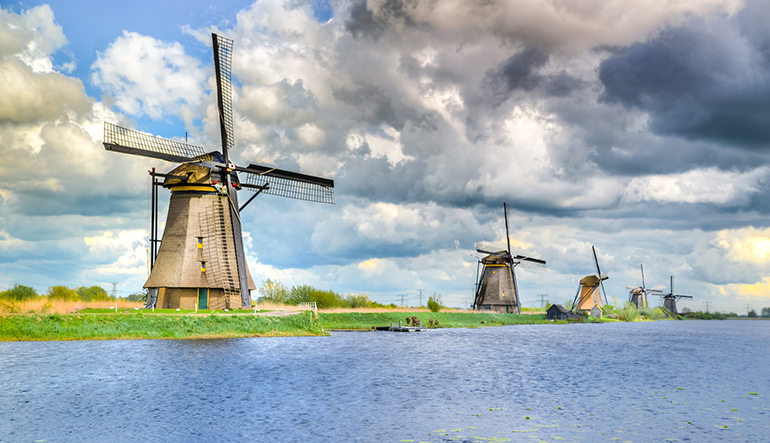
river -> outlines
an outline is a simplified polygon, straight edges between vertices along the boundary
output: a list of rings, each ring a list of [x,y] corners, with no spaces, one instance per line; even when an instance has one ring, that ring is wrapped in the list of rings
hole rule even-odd
[[[19,442],[209,442],[398,442],[563,441],[586,442],[721,441],[770,442],[770,321],[735,321],[670,321],[602,324],[528,325],[473,329],[441,329],[418,333],[365,332],[334,333],[327,337],[0,343],[0,441]]]

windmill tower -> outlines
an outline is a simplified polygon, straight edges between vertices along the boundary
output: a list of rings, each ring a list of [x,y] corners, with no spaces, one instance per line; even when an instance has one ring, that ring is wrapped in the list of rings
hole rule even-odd
[[[478,261],[477,272],[476,292],[472,309],[485,310],[501,313],[521,313],[521,304],[518,289],[515,268],[520,265],[527,267],[542,268],[547,264],[545,260],[519,255],[513,256],[511,253],[508,222],[507,204],[504,203],[507,249],[491,247],[487,242],[476,242],[476,251],[488,255]],[[482,267],[480,274],[478,265]]]
[[[663,297],[664,307],[667,311],[675,315],[679,315],[678,314],[676,303],[679,299],[685,298],[692,299],[693,296],[686,295],[682,295],[674,294],[674,278],[672,275],[670,278],[670,288],[671,290],[669,294],[661,295],[659,296]]]
[[[662,295],[662,291],[654,289],[647,289],[645,283],[643,265],[640,265],[641,270],[642,286],[635,287],[629,286],[626,288],[629,289],[629,301],[634,304],[637,308],[644,307],[648,306],[648,295]]]
[[[201,147],[153,136],[104,122],[104,145],[107,150],[153,158],[180,164],[166,174],[151,172],[153,184],[153,204],[150,246],[152,270],[144,286],[148,290],[147,307],[193,309],[234,309],[251,306],[250,290],[256,289],[246,264],[241,226],[241,212],[260,193],[330,204],[334,203],[333,180],[253,164],[243,167],[230,162],[230,154],[234,148],[231,71],[232,41],[212,33],[222,151],[208,152]],[[166,224],[161,241],[157,240],[157,186],[168,188],[171,194]],[[243,189],[255,193],[240,207],[237,193]],[[160,246],[156,254],[156,245],[159,241]]]
[[[593,307],[597,306],[600,308],[607,303],[606,291],[604,290],[603,281],[609,278],[606,273],[601,273],[596,252],[594,246],[592,246],[593,257],[596,270],[596,274],[587,276],[580,280],[573,304],[572,312],[577,313],[583,311],[590,312]],[[604,304],[602,299],[602,294],[604,294]]]

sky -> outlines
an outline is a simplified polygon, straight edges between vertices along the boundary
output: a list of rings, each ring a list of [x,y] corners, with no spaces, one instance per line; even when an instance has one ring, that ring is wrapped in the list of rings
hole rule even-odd
[[[101,141],[104,121],[214,149],[220,146],[210,32],[234,39],[233,66],[236,164],[257,163],[335,179],[336,206],[261,195],[241,214],[250,270],[257,284],[269,278],[290,286],[306,284],[343,293],[366,293],[379,302],[418,305],[419,295],[440,294],[446,305],[464,307],[472,303],[477,265],[476,240],[504,244],[503,201],[510,206],[510,238],[514,252],[547,260],[547,271],[517,270],[523,305],[539,306],[539,293],[554,304],[573,299],[580,278],[595,273],[591,245],[596,247],[610,300],[627,301],[628,287],[641,285],[640,264],[644,265],[647,286],[668,291],[670,275],[675,276],[675,293],[695,296],[679,302],[680,309],[744,312],[770,304],[770,4],[753,0],[629,0],[624,2],[543,0],[469,1],[445,0],[306,0],[122,2],[57,0],[49,1],[0,1],[0,153],[5,160],[0,165],[0,290],[22,283],[43,292],[51,285],[116,287],[121,296],[140,291],[148,275],[149,169],[171,170],[173,163],[104,151]],[[168,205],[168,191],[160,191],[161,211]]]

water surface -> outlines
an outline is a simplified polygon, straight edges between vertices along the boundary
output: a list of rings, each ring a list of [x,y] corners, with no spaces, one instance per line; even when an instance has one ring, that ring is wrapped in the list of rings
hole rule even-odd
[[[94,442],[125,441],[217,441],[390,442],[494,441],[728,441],[765,442],[770,439],[770,378],[770,321],[666,321],[638,323],[512,326],[478,329],[442,329],[410,334],[381,332],[335,333],[330,337],[258,338],[215,340],[156,340],[0,343],[0,441]]]

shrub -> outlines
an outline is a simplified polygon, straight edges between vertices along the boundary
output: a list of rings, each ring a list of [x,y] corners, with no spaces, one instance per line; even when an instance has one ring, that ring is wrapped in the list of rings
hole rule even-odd
[[[350,304],[350,308],[367,308],[372,306],[372,302],[367,294],[350,294],[347,296],[347,300]]]
[[[14,284],[14,287],[5,291],[0,292],[0,299],[20,301],[37,299],[40,296],[35,292],[34,288],[18,284]]]
[[[111,298],[106,291],[106,290],[99,286],[93,286],[87,287],[83,286],[76,289],[77,293],[82,301],[107,301],[111,300]]]
[[[52,286],[48,288],[47,295],[49,299],[56,299],[66,301],[79,301],[80,297],[76,291],[65,286]]]
[[[770,318],[770,307],[763,307],[761,310],[761,316],[764,318]]]
[[[665,311],[661,307],[652,308],[648,306],[644,306],[638,309],[639,314],[649,319],[656,320],[661,320],[667,317]]]
[[[748,311],[747,317],[750,318],[758,318],[758,316],[755,310],[753,309],[752,309]]]
[[[618,319],[622,321],[628,321],[626,322],[634,321],[638,319],[640,315],[635,305],[629,302],[626,302],[623,308],[617,311]]]
[[[430,296],[427,302],[427,306],[431,312],[436,312],[434,313],[440,312],[441,306],[442,308],[440,301],[440,296],[434,298],[434,296]]]
[[[288,292],[280,281],[272,281],[269,278],[263,282],[262,286],[258,290],[261,296],[258,301],[262,302],[262,301],[280,304],[286,304],[288,296]]]

